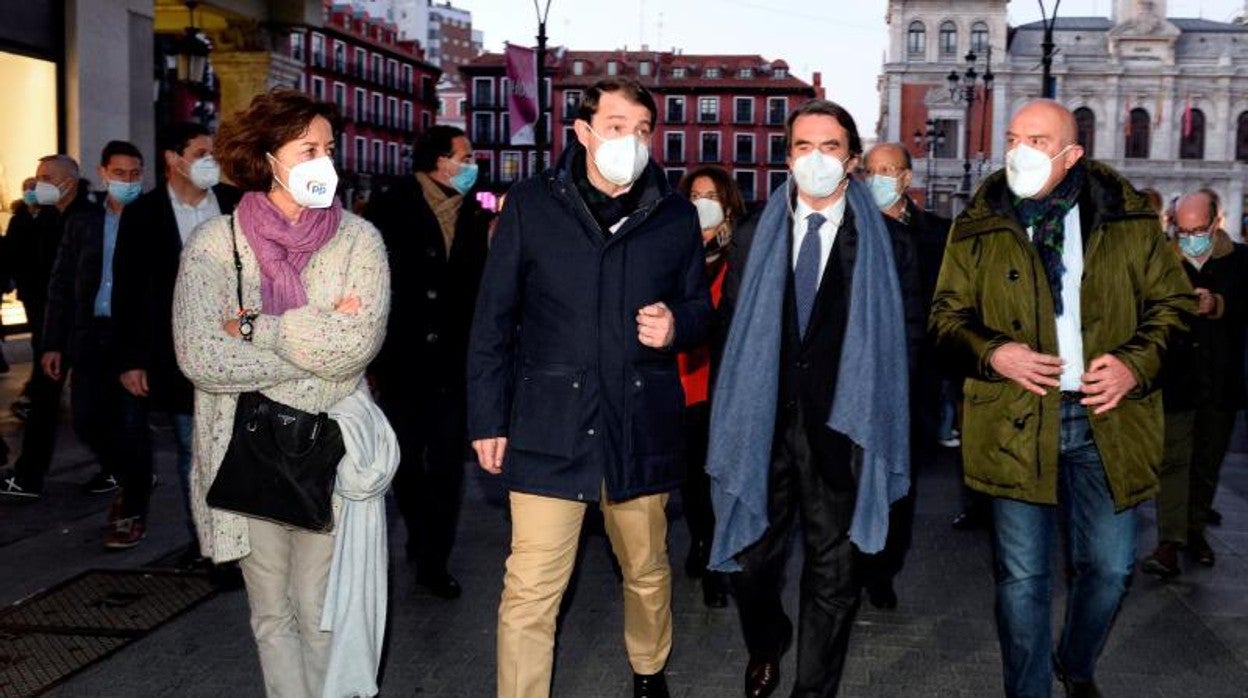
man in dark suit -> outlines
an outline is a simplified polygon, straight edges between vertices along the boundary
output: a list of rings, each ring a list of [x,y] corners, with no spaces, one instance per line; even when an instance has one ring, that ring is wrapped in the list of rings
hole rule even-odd
[[[36,174],[36,204],[29,213],[15,216],[5,238],[5,251],[19,297],[23,304],[31,334],[32,353],[37,359],[43,351],[44,323],[49,279],[67,220],[77,213],[98,207],[89,194],[89,183],[81,178],[78,163],[68,155],[58,154],[41,157]],[[53,454],[63,381],[53,379],[35,365],[24,392],[29,402],[21,452],[13,468],[0,482],[0,496],[38,500],[42,495],[44,480]],[[101,473],[83,486],[91,493],[104,493],[116,488],[115,480],[109,474]]]
[[[852,116],[836,103],[816,99],[793,110],[786,125],[788,160],[795,185],[777,190],[763,213],[737,229],[720,309],[731,321],[712,414],[712,452],[708,464],[718,525],[711,563],[715,568],[730,571],[749,657],[745,678],[746,696],[769,696],[779,685],[779,662],[794,636],[793,626],[781,605],[781,590],[791,531],[800,517],[805,557],[802,570],[794,695],[836,695],[860,594],[854,555],[859,545],[874,553],[888,531],[888,504],[905,493],[909,457],[906,380],[923,333],[912,241],[889,230],[864,186],[846,175],[855,170],[863,148]],[[874,431],[837,421],[851,403],[858,417],[895,427]]]
[[[159,145],[166,181],[125,208],[120,223],[114,260],[113,322],[118,338],[115,367],[127,396],[123,436],[143,457],[127,465],[123,484],[123,508],[132,515],[145,511],[150,489],[152,465],[149,437],[149,411],[161,411],[170,416],[176,441],[178,473],[192,542],[184,561],[199,559],[197,539],[189,506],[189,485],[192,445],[193,388],[175,364],[171,318],[174,287],[183,244],[201,222],[232,211],[240,196],[235,188],[218,183],[219,171],[212,155],[213,139],[208,129],[196,123],[173,124],[162,134]]]
[[[370,371],[382,405],[399,437],[402,459],[392,487],[408,531],[407,554],[417,567],[417,582],[439,597],[450,599],[460,596],[460,585],[447,569],[460,507],[466,444],[465,361],[470,323],[487,250],[490,216],[471,194],[478,166],[472,161],[472,146],[461,129],[435,125],[420,135],[413,150],[415,175],[374,196],[364,214],[381,232],[389,253],[392,283],[391,310],[386,340]]]
[[[103,149],[99,173],[107,192],[104,207],[81,211],[68,218],[50,277],[40,367],[51,380],[60,381],[72,369],[71,400],[75,432],[97,457],[104,472],[127,490],[121,507],[113,506],[104,545],[112,550],[134,547],[145,537],[147,496],[151,486],[150,452],[142,442],[132,442],[119,433],[131,409],[116,380],[115,351],[120,342],[112,318],[114,269],[112,264],[122,212],[141,193],[144,162],[142,154],[132,143],[111,140]],[[144,482],[136,482],[133,471],[144,460],[149,461]]]
[[[871,148],[863,158],[864,179],[893,236],[906,239],[914,249],[918,282],[919,309],[922,319],[926,319],[943,255],[950,221],[918,206],[907,194],[913,176],[911,155],[900,143],[881,143]],[[892,580],[901,570],[910,545],[914,514],[913,478],[911,492],[891,507],[888,539],[884,550],[877,554],[860,559],[859,572],[870,601],[876,608],[893,609],[898,603]],[[942,408],[942,385],[946,382],[929,348],[925,344],[919,352],[911,379],[911,424],[913,464],[929,462],[934,457]]]

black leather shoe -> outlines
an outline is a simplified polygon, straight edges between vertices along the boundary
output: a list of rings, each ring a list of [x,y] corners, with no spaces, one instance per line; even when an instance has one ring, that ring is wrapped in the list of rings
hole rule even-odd
[[[722,573],[707,571],[701,579],[702,592],[704,603],[708,608],[725,608],[728,604],[728,585],[727,576]]]
[[[635,698],[669,698],[669,693],[664,673],[661,671],[655,674],[644,675],[633,673],[633,680],[634,689],[633,693]]]
[[[459,598],[462,592],[461,587],[455,578],[446,571],[438,573],[418,574],[416,578],[417,583],[435,596],[444,599],[451,600]]]
[[[778,656],[762,658],[758,660],[751,659],[747,665],[745,680],[745,697],[750,698],[765,698],[773,693],[780,684],[780,660]]]
[[[869,602],[877,609],[890,610],[896,609],[898,604],[898,599],[891,580],[884,580],[868,585],[867,592]]]
[[[793,629],[791,622],[783,618],[787,628],[778,653],[756,658],[752,657],[747,664],[745,679],[745,697],[750,698],[767,698],[780,686],[780,660],[792,641]]]

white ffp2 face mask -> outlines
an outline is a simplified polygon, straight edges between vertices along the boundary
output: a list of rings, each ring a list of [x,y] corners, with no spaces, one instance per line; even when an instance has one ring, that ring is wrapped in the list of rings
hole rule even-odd
[[[219,183],[220,171],[219,165],[211,155],[205,155],[191,163],[187,175],[191,182],[198,188],[205,191]]]
[[[1019,198],[1031,198],[1041,191],[1051,174],[1053,161],[1064,154],[1071,146],[1066,146],[1052,157],[1047,156],[1044,152],[1024,144],[1019,144],[1007,152],[1005,157],[1007,184],[1010,190]]]
[[[711,199],[701,198],[692,200],[697,210],[700,228],[706,230],[714,228],[720,225],[724,219],[724,213],[723,208],[719,201]]]
[[[49,206],[58,203],[62,195],[61,189],[55,185],[44,181],[37,181],[34,189],[36,201],[39,205]]]
[[[333,204],[338,178],[332,159],[326,155],[287,168],[288,174],[288,183],[275,175],[275,180],[290,193],[297,204],[307,208],[327,208]],[[272,161],[284,167],[275,157],[269,155]]]
[[[649,147],[634,134],[630,134],[610,139],[604,138],[590,127],[590,132],[602,142],[596,150],[590,154],[600,174],[608,181],[617,186],[628,186],[637,180],[645,169],[649,159]]]
[[[815,150],[794,160],[792,170],[794,178],[800,191],[810,197],[823,198],[830,196],[845,178],[844,162],[837,157]]]

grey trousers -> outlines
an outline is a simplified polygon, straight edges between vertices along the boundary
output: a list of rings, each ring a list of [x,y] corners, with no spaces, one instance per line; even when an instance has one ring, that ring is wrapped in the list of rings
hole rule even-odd
[[[330,648],[331,633],[319,631],[329,568],[333,551],[333,536],[303,530],[258,519],[249,519],[251,553],[240,562],[251,610],[250,622],[258,649],[267,697],[272,698],[321,698]]]

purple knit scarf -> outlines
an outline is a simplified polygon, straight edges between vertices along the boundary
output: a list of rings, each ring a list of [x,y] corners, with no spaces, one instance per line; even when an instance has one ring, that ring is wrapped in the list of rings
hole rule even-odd
[[[336,199],[331,207],[322,209],[305,208],[297,222],[291,224],[265,194],[260,192],[246,192],[237,207],[238,222],[244,236],[256,255],[262,276],[261,293],[263,313],[267,315],[279,315],[288,310],[307,305],[307,298],[300,274],[313,254],[331,239],[336,232],[343,215],[340,202]]]

